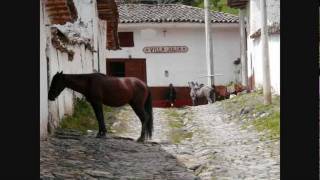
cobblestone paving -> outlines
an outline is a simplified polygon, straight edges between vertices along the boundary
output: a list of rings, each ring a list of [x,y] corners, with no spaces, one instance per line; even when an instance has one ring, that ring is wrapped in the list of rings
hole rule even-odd
[[[243,129],[237,121],[233,121],[230,115],[220,108],[218,103],[193,107],[164,109],[160,108],[154,108],[154,133],[153,138],[150,142],[143,144],[137,143],[130,138],[135,140],[139,137],[141,125],[139,120],[128,106],[115,109],[116,113],[106,116],[107,121],[114,122],[111,128],[114,132],[105,139],[94,139],[94,131],[85,136],[75,131],[57,133],[55,137],[50,137],[48,141],[41,142],[41,155],[40,159],[42,179],[142,179],[157,179],[180,180],[196,179],[211,180],[266,179],[280,179],[280,164],[279,139],[261,141],[257,132],[249,129]]]

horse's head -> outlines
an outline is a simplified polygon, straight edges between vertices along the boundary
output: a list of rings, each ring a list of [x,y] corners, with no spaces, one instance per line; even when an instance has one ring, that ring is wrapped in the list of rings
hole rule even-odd
[[[65,87],[64,79],[63,76],[63,72],[61,71],[60,73],[58,72],[55,74],[52,80],[48,95],[48,99],[52,101],[54,101],[57,96],[62,92]]]
[[[195,85],[193,81],[189,82],[188,83],[188,84],[191,89],[194,88]]]

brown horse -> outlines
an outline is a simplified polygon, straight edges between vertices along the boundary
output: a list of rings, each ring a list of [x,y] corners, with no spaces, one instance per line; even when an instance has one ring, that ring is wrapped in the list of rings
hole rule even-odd
[[[153,124],[152,102],[150,90],[144,82],[134,77],[125,77],[121,78],[115,77],[109,77],[101,73],[83,74],[63,74],[63,72],[59,72],[54,75],[50,88],[48,97],[52,102],[65,88],[69,88],[82,94],[91,105],[93,107],[99,126],[99,131],[96,137],[99,138],[104,137],[107,131],[105,125],[102,104],[113,107],[117,107],[129,104],[139,118],[142,125],[141,134],[138,140],[139,142],[143,142],[147,138],[152,138]]]

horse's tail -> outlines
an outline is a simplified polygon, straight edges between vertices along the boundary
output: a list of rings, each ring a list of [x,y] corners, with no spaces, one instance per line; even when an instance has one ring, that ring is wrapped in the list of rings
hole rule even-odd
[[[152,98],[150,89],[148,89],[148,96],[144,106],[145,110],[148,114],[147,118],[145,124],[146,122],[146,137],[151,139],[152,138],[153,126],[153,113],[152,102]]]

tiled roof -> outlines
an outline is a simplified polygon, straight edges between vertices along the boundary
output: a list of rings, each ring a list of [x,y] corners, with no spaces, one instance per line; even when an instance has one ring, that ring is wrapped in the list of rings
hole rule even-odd
[[[120,21],[120,23],[148,23],[177,22],[202,23],[204,23],[204,9],[180,4],[159,4],[155,5],[143,4],[119,4],[118,6]],[[210,15],[211,23],[238,23],[238,16],[226,13],[218,12],[211,12]]]

